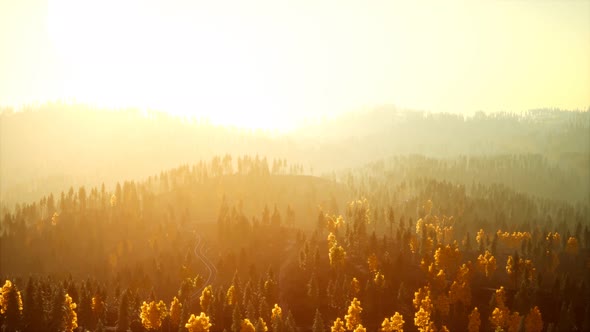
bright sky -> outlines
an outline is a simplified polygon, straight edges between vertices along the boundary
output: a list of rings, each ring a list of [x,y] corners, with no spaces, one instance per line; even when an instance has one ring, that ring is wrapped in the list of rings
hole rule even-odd
[[[143,0],[0,0],[0,104],[11,105],[64,98],[114,107],[133,106],[154,108],[179,114],[209,117],[213,122],[250,127],[287,128],[303,119],[384,104],[436,112],[519,111],[540,107],[585,108],[590,107],[590,1],[391,1],[251,0],[247,1]]]

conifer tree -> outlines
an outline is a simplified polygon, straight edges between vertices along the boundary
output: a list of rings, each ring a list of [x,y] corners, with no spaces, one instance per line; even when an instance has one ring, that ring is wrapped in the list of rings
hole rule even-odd
[[[128,292],[124,291],[121,295],[120,301],[119,302],[119,306],[117,322],[116,329],[118,331],[126,331],[129,327],[129,301]]]
[[[316,309],[314,320],[312,328],[312,332],[325,332],[325,329],[323,319],[319,309]]]
[[[40,290],[35,281],[31,276],[28,280],[25,292],[23,307],[23,318],[24,322],[23,326],[25,331],[37,331],[41,330],[44,326],[43,319],[44,315],[42,303],[43,302],[36,299],[41,298],[36,295]]]
[[[240,332],[242,325],[242,318],[241,309],[239,303],[236,303],[233,308],[232,319],[232,323],[231,328],[233,332]]]

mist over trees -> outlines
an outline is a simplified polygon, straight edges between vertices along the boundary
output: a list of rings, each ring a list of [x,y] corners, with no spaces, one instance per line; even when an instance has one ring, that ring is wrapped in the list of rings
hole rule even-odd
[[[590,113],[542,109],[521,114],[476,114],[470,117],[397,110],[391,107],[326,120],[286,133],[219,127],[207,122],[176,118],[160,113],[129,110],[109,111],[56,103],[0,114],[2,199],[0,219],[0,325],[4,331],[524,331],[590,331]]]
[[[486,114],[481,112],[468,116],[399,110],[394,107],[383,107],[370,111],[348,114],[338,118],[311,121],[301,128],[288,133],[230,128],[213,125],[203,119],[184,119],[153,111],[143,112],[131,109],[115,110],[98,109],[83,105],[54,102],[28,107],[18,113],[4,108],[0,114],[0,149],[2,156],[0,176],[3,180],[0,186],[4,206],[12,207],[16,202],[36,200],[50,192],[67,190],[71,186],[113,184],[122,179],[141,180],[157,172],[184,164],[191,164],[224,153],[235,155],[247,154],[286,159],[301,164],[307,173],[321,175],[398,155],[416,154],[445,159],[468,156],[511,155],[539,155],[547,167],[560,169],[562,173],[572,174],[582,183],[589,183],[590,155],[590,112],[550,110],[535,110],[520,114],[502,113]]]

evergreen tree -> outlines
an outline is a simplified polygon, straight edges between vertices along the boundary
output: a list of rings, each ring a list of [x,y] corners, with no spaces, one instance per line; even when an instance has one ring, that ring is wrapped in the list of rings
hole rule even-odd
[[[241,311],[239,303],[235,303],[232,315],[232,323],[231,328],[232,332],[240,332],[241,327],[242,319]]]
[[[288,310],[286,318],[284,322],[284,331],[287,332],[293,332],[297,331],[296,323],[290,310]]]
[[[92,300],[89,294],[88,289],[84,284],[81,289],[80,296],[80,303],[78,307],[78,312],[79,324],[82,328],[89,329],[91,328],[92,316]]]
[[[129,327],[129,299],[128,292],[124,291],[121,296],[119,303],[118,315],[116,329],[118,331],[127,331]]]
[[[63,304],[65,296],[65,292],[62,286],[60,284],[54,292],[53,300],[52,301],[50,317],[49,326],[50,331],[58,332],[63,330],[65,326],[64,325],[64,317],[66,313]]]
[[[25,290],[25,294],[23,306],[23,318],[24,322],[23,326],[25,331],[38,331],[42,329],[44,325],[43,319],[44,315],[42,304],[42,302],[37,300],[38,297],[37,294],[41,290],[36,285],[34,279],[30,276]]]
[[[323,319],[319,309],[316,309],[316,311],[312,328],[312,332],[325,332],[325,329]]]

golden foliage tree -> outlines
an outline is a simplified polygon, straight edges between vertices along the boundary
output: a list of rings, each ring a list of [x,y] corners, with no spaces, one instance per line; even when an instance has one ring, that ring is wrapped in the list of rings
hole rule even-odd
[[[413,303],[415,309],[418,310],[421,306],[425,306],[425,310],[426,309],[430,312],[432,308],[431,309],[431,305],[429,305],[430,301],[430,288],[429,286],[425,286],[421,288],[416,292],[414,292],[414,296]]]
[[[97,319],[101,319],[104,315],[105,311],[105,304],[100,294],[98,294],[93,297],[92,296],[91,305],[92,311],[94,315]]]
[[[417,311],[415,314],[414,323],[418,330],[422,332],[431,331],[433,328],[433,324],[430,319],[432,312],[433,306],[430,297],[430,290],[428,286],[425,286],[414,293],[414,297],[413,304]]]
[[[490,252],[486,250],[485,254],[480,254],[477,259],[477,265],[480,271],[488,278],[493,274],[497,267],[495,258]]]
[[[434,330],[432,322],[430,322],[430,313],[427,311],[422,307],[420,307],[418,311],[415,314],[414,323],[420,332],[429,332]]]
[[[495,307],[491,314],[490,321],[495,329],[505,329],[508,327],[510,312],[505,303],[506,301],[506,294],[503,286],[496,290],[495,295]]]
[[[335,233],[330,232],[327,238],[328,244],[328,248],[331,248],[337,244],[337,240],[335,235],[333,234]]]
[[[481,321],[480,314],[477,307],[475,307],[469,315],[468,318],[468,332],[478,332],[480,331]]]
[[[280,306],[277,305],[279,304],[275,304],[273,308],[271,310],[271,318],[274,319],[281,319],[282,317],[282,310]]]
[[[329,251],[329,255],[330,263],[332,267],[339,268],[344,266],[345,259],[346,257],[346,253],[343,247],[336,244],[336,245],[332,246]]]
[[[339,217],[326,215],[325,219],[327,223],[327,228],[329,232],[333,233],[337,232],[338,228],[342,225],[344,224],[344,220],[342,216],[337,216]]]
[[[360,301],[356,298],[354,298],[348,308],[348,313],[345,315],[346,327],[349,330],[354,330],[360,323],[361,325],[361,317],[360,315],[362,311],[362,307],[360,305]]]
[[[451,304],[457,303],[461,303],[465,306],[469,306],[471,302],[471,288],[470,284],[471,272],[469,266],[470,261],[468,264],[463,264],[459,269],[456,275],[456,280],[454,280],[450,287],[449,292],[449,299]]]
[[[334,322],[332,326],[331,327],[331,332],[345,332],[346,330],[344,320],[343,322],[339,316]]]
[[[519,331],[520,323],[522,318],[520,314],[517,312],[513,312],[509,315],[508,322],[507,326],[508,324],[507,332],[517,332]]]
[[[141,306],[140,317],[143,325],[146,329],[151,330],[155,330],[160,328],[163,320],[167,314],[167,309],[165,303],[162,301],[157,302],[152,301],[148,304],[145,300]]]
[[[435,299],[433,302],[433,307],[439,312],[442,317],[448,317],[450,310],[450,301],[448,296],[444,294],[439,294]]]
[[[461,259],[462,255],[459,249],[456,241],[451,244],[445,246],[441,246],[436,249],[434,256],[435,264],[438,269],[443,269],[447,271],[453,271],[459,266]]]
[[[513,250],[517,249],[521,245],[523,240],[530,240],[532,235],[528,232],[511,232],[513,233],[505,232],[500,231],[502,230],[497,230],[497,235],[500,243],[510,249]]]
[[[206,313],[208,313],[209,309],[209,307],[213,299],[212,285],[209,285],[204,288],[200,297],[200,302],[201,310]]]
[[[354,332],[366,332],[366,328],[364,328],[362,324],[359,324],[354,330]]]
[[[378,288],[383,288],[385,285],[385,279],[384,275],[380,272],[377,272],[374,277],[373,280],[375,284]]]
[[[250,321],[247,317],[246,319],[243,319],[241,323],[240,332],[256,332],[255,327]]]
[[[561,237],[559,233],[557,232],[549,232],[547,236],[546,235],[547,248],[551,250],[558,249],[561,242]]]
[[[170,322],[173,327],[178,327],[180,324],[182,308],[182,304],[175,295],[170,306]]]
[[[257,322],[255,327],[256,331],[257,332],[267,332],[268,330],[267,324],[266,323],[262,317],[259,317],[258,321]]]
[[[0,290],[0,314],[4,315],[11,311],[15,312],[18,315],[22,314],[23,309],[23,305],[21,293],[15,287],[10,280],[6,280],[5,283]],[[11,305],[10,297],[16,298],[16,301],[14,301],[15,307],[11,309]]]
[[[64,325],[65,331],[70,332],[74,331],[78,327],[77,320],[77,315],[74,309],[76,309],[77,305],[75,305],[77,304],[72,302],[72,298],[67,294],[66,293],[65,298],[64,306],[65,310]]]
[[[200,315],[196,316],[192,313],[188,321],[185,325],[185,328],[187,328],[189,332],[208,332],[210,329],[212,325],[210,322],[209,317],[203,312],[201,312]]]
[[[368,258],[367,260],[369,271],[374,273],[377,272],[378,266],[378,261],[377,257],[375,253],[372,253]]]
[[[281,330],[280,329],[281,324],[282,326],[282,311],[281,307],[276,304],[275,304],[273,308],[271,310],[271,323],[274,330],[275,331]]]
[[[525,321],[525,330],[528,332],[541,332],[543,328],[543,322],[540,310],[537,306],[534,306],[530,311],[528,315],[526,316]]]
[[[571,255],[575,255],[577,254],[579,250],[579,246],[578,241],[575,237],[569,237],[567,241],[565,249],[566,253],[570,254]]]
[[[353,277],[353,278],[351,281],[351,292],[353,295],[354,298],[360,294],[361,287],[360,289],[360,284],[359,280],[355,277]]]
[[[403,326],[405,322],[404,323],[403,317],[399,312],[395,312],[395,314],[390,318],[385,318],[381,325],[381,331],[384,332],[403,332]]]
[[[232,284],[228,289],[226,295],[226,301],[227,305],[232,306],[236,304],[236,293],[234,285]]]
[[[486,237],[485,233],[483,229],[481,229],[477,232],[476,237],[476,241],[478,245],[480,253],[481,252],[483,252],[485,245],[485,241]]]

